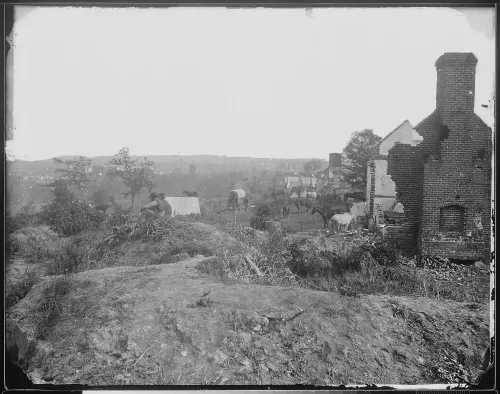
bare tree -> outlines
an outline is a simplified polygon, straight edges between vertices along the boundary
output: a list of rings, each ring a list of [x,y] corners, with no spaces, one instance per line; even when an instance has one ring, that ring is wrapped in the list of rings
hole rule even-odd
[[[130,189],[122,194],[126,197],[131,196],[132,208],[133,211],[135,198],[143,188],[147,188],[151,191],[155,187],[153,170],[154,166],[154,162],[150,161],[145,157],[143,162],[132,158],[129,153],[130,149],[126,147],[121,149],[117,155],[107,164],[115,166],[115,171],[112,172],[111,176],[121,179],[124,184]]]

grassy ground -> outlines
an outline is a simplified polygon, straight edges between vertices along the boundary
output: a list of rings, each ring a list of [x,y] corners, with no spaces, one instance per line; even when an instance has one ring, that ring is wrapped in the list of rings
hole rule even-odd
[[[237,214],[241,226],[231,226],[232,213],[211,214],[201,220],[176,218],[173,233],[162,240],[146,234],[137,239],[125,237],[116,244],[106,245],[100,253],[94,248],[111,230],[101,229],[64,241],[65,249],[48,266],[52,273],[64,273],[64,263],[75,267],[74,274],[23,285],[28,296],[9,309],[9,316],[31,328],[42,344],[33,364],[34,371],[58,383],[123,384],[283,384],[301,383],[322,384],[363,383],[438,383],[474,379],[478,371],[478,356],[487,344],[489,276],[471,269],[444,273],[413,266],[410,260],[376,243],[375,235],[367,233],[330,236],[316,230],[323,229],[321,218],[292,212],[282,223],[299,232],[283,240],[274,240],[248,229],[252,211]],[[186,259],[200,254],[213,257],[196,266]],[[360,246],[367,247],[374,258],[368,262],[360,251]],[[294,318],[285,322],[272,319],[281,314]],[[248,256],[260,271],[259,276],[248,262]],[[44,351],[44,342],[49,343],[53,353]],[[256,308],[263,313],[252,317]]]
[[[305,207],[302,206],[299,214],[295,206],[290,209],[289,217],[280,219],[282,226],[292,232],[297,232],[323,229],[323,219],[317,214],[311,216],[310,212],[305,213]],[[253,215],[253,209],[249,209],[248,211],[244,211],[236,213],[236,224],[248,227],[250,226],[250,220]],[[227,223],[234,223],[234,213],[230,212],[225,212],[218,215],[219,219]],[[259,203],[270,202],[270,201],[264,200]]]
[[[55,384],[122,385],[229,384],[239,385],[296,384],[316,385],[457,383],[464,380],[474,380],[479,370],[479,356],[488,341],[488,306],[418,298],[375,296],[351,297],[332,292],[322,292],[291,286],[265,286],[254,284],[226,283],[211,279],[196,269],[204,257],[196,257],[179,263],[145,267],[119,267],[83,272],[54,282],[48,299],[46,287],[39,285],[9,313],[9,317],[20,318],[23,325],[47,319],[38,349],[30,363],[28,373]],[[44,312],[47,308],[53,312],[48,316]]]

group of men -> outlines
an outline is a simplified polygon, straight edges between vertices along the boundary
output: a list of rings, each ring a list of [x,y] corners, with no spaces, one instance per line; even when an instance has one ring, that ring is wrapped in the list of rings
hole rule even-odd
[[[170,204],[165,199],[165,193],[160,193],[152,192],[150,195],[151,202],[149,204],[145,205],[141,208],[141,212],[144,212],[146,216],[151,217],[164,217],[165,215],[168,217],[172,216],[172,208]]]

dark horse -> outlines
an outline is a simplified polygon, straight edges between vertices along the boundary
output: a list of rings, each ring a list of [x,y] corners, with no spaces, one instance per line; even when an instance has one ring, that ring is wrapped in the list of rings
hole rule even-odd
[[[184,194],[188,197],[198,197],[198,192],[194,191],[190,191],[184,190],[183,193]]]
[[[293,204],[297,207],[298,211],[299,214],[300,212],[300,208],[301,206],[305,206],[306,208],[305,214],[306,213],[311,209],[313,204],[311,200],[307,199],[295,199],[294,201],[293,199]]]
[[[277,199],[281,196],[285,197],[286,192],[284,190],[280,190],[274,189],[270,191],[270,194],[271,198],[276,199]]]
[[[324,229],[328,229],[328,221],[336,214],[340,214],[350,212],[350,208],[348,204],[335,204],[333,205],[328,205],[324,207],[314,207],[311,212],[311,216],[318,212],[322,216],[324,223]]]
[[[290,205],[284,205],[282,209],[282,214],[283,218],[288,218],[290,210]]]

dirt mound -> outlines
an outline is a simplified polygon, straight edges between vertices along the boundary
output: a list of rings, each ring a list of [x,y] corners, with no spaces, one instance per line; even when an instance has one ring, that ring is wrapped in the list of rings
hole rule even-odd
[[[105,260],[105,265],[124,266],[142,266],[171,263],[176,262],[184,258],[183,256],[191,257],[197,255],[212,256],[218,251],[236,246],[239,243],[234,238],[219,230],[214,226],[204,223],[185,221],[187,222],[179,222],[173,236],[161,240],[147,239],[127,239],[123,241],[117,246],[112,248],[109,254],[115,260],[111,264],[109,260]]]
[[[58,239],[58,235],[46,226],[40,226],[36,227],[27,227],[16,231],[8,236],[8,240],[11,244],[15,244],[14,249],[18,253],[26,254],[34,252],[47,251],[54,248]]]
[[[122,267],[90,271],[63,278],[68,291],[60,293],[58,317],[44,334],[29,362],[28,371],[34,381],[58,384],[114,385],[209,384],[396,384],[449,383],[448,366],[455,361],[463,367],[462,376],[451,377],[474,379],[480,368],[480,355],[488,343],[488,305],[459,303],[419,298],[376,296],[349,297],[330,292],[322,292],[293,287],[246,285],[215,282],[195,268],[207,258],[197,256],[182,262],[138,268]],[[15,320],[26,332],[40,320],[39,312],[47,282],[36,285],[30,293],[10,310],[7,317]],[[200,231],[213,231],[208,226],[196,224]]]

